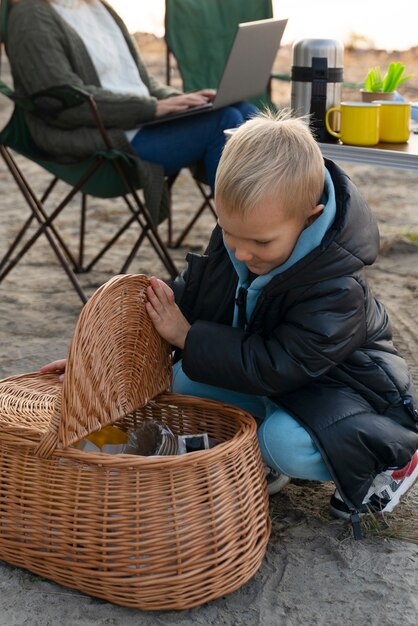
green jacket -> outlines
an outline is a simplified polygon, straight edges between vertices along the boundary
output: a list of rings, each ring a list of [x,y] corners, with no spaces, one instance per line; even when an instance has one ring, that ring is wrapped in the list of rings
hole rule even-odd
[[[98,75],[85,46],[77,32],[66,23],[47,1],[39,0],[23,0],[11,8],[8,19],[7,52],[10,62],[16,94],[30,95],[53,86],[62,85],[78,85],[93,95],[104,123],[115,148],[136,156],[123,131],[137,127],[143,122],[155,118],[156,101],[181,92],[161,83],[147,72],[139,52],[124,23],[109,5],[103,2],[121,30],[139,70],[142,79],[149,89],[150,95],[141,97],[128,94],[116,94],[101,87]],[[58,160],[65,162],[82,159],[105,148],[102,138],[96,127],[87,103],[66,110],[46,121],[31,113],[26,113],[26,120],[33,139],[39,148]],[[143,161],[135,157],[147,204],[154,220],[157,224],[167,215],[167,195],[162,166]]]

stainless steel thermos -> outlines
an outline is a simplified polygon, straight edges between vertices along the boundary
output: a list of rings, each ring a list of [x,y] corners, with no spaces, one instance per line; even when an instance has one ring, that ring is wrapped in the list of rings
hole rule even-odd
[[[344,48],[341,42],[331,39],[302,39],[293,44],[293,62],[291,75],[292,79],[291,88],[291,107],[294,113],[298,116],[310,114],[311,118],[310,124],[316,138],[320,141],[336,141],[327,131],[325,125],[325,113],[328,108],[339,105],[341,101],[341,92],[343,77],[343,60]]]

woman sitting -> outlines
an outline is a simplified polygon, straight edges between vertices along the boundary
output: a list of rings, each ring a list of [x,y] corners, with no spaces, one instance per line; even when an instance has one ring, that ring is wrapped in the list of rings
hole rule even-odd
[[[145,192],[163,188],[163,177],[203,159],[208,181],[213,191],[217,165],[225,142],[223,130],[237,126],[256,112],[255,107],[246,103],[151,126],[140,126],[146,122],[205,103],[214,97],[214,90],[203,90],[186,94],[161,83],[147,71],[138,49],[125,24],[111,6],[101,0],[13,0],[8,19],[7,47],[16,93],[27,96],[57,85],[69,85],[81,87],[93,96],[104,124],[115,148],[139,157],[138,167]],[[41,116],[34,113],[26,113],[27,125],[35,144],[52,157],[64,160],[85,158],[106,147],[88,105],[84,104]],[[149,207],[157,224],[162,216],[158,207]]]

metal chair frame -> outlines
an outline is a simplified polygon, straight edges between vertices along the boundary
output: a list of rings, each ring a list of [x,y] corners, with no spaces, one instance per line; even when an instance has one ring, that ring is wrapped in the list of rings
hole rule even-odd
[[[31,211],[31,215],[25,222],[0,262],[0,282],[6,277],[41,235],[45,235],[54,253],[70,280],[74,288],[83,302],[87,299],[75,274],[90,271],[108,250],[131,225],[135,221],[140,225],[140,234],[121,268],[120,273],[126,273],[142,242],[147,239],[172,278],[177,275],[177,269],[154,224],[147,208],[140,198],[137,191],[130,178],[123,160],[113,159],[112,162],[132,198],[132,201],[127,194],[122,196],[131,214],[130,218],[125,223],[88,264],[84,265],[87,202],[86,194],[82,193],[81,204],[79,246],[77,260],[71,252],[53,223],[55,219],[100,167],[105,160],[105,156],[97,156],[97,160],[87,171],[53,211],[48,215],[44,203],[60,178],[54,177],[40,198],[37,197],[18,165],[9,147],[1,142],[0,153]],[[89,93],[85,96],[107,149],[112,152],[114,148],[100,116],[95,101]],[[39,227],[24,244],[21,242],[35,219]],[[16,101],[15,106],[20,106]]]

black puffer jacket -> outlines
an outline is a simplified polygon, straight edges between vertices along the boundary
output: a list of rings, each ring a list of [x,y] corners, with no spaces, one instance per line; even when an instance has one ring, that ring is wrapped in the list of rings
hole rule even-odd
[[[335,186],[337,209],[335,221],[319,246],[286,271],[274,277],[263,291],[245,330],[231,327],[237,276],[224,246],[219,228],[215,228],[205,256],[188,255],[188,269],[174,284],[177,302],[192,325],[182,354],[184,371],[193,380],[242,392],[269,396],[288,411],[308,430],[318,446],[344,500],[353,512],[359,507],[375,475],[386,468],[404,466],[418,447],[418,414],[414,407],[413,390],[407,366],[392,344],[390,324],[385,309],[371,294],[363,269],[376,260],[379,240],[376,222],[365,202],[346,174],[332,162],[325,161]]]

